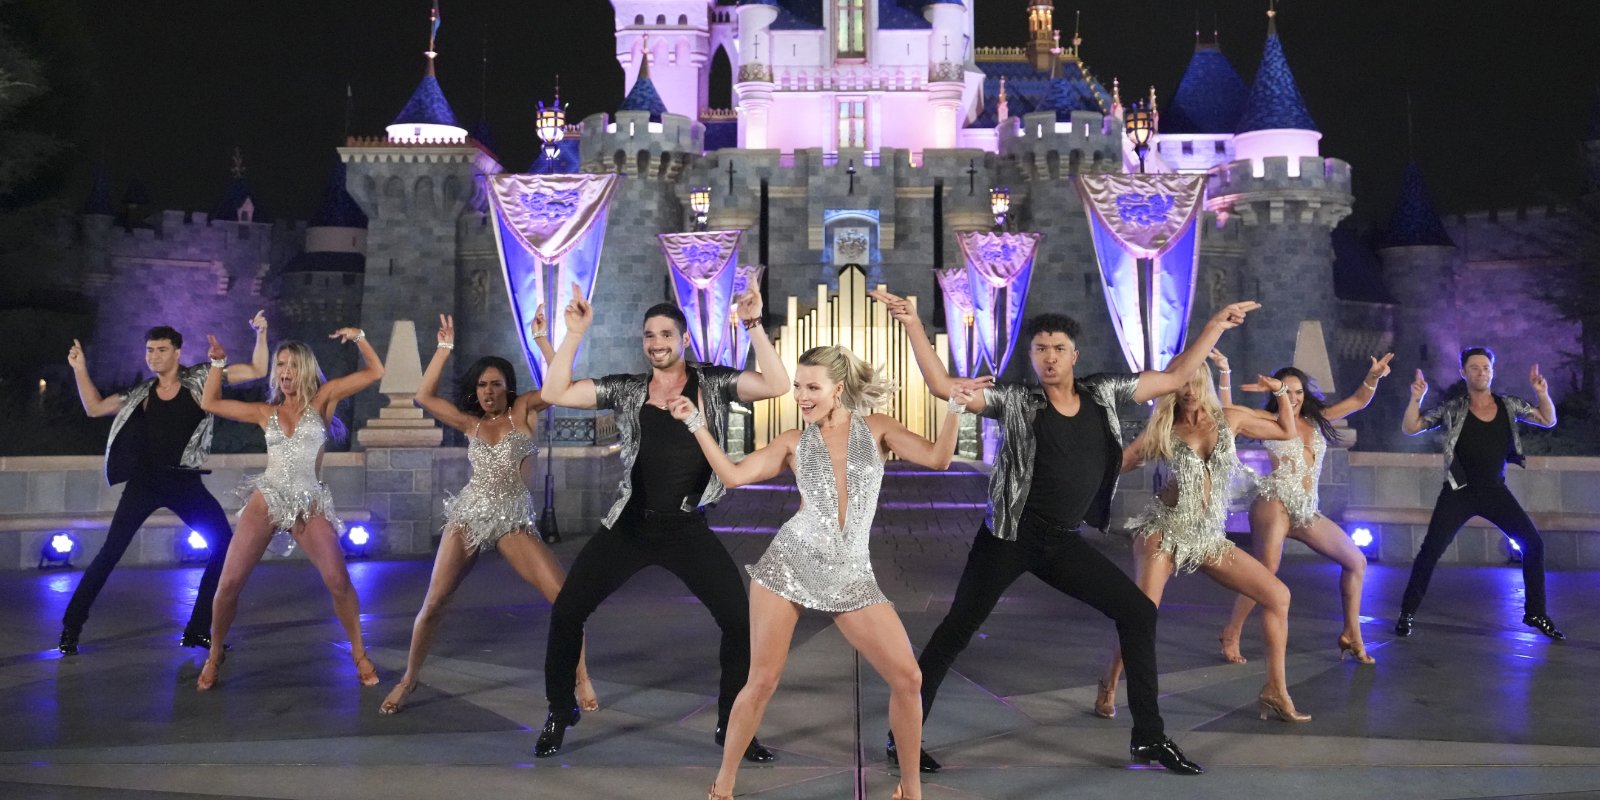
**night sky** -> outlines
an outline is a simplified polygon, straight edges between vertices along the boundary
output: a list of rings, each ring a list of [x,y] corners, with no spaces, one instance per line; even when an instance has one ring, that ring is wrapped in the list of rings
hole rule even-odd
[[[429,3],[424,0],[286,0],[168,4],[89,0],[81,3],[92,89],[85,100],[82,162],[73,185],[87,186],[90,163],[102,161],[111,175],[114,200],[132,178],[144,181],[156,206],[209,211],[229,180],[232,149],[241,147],[260,211],[278,217],[304,218],[312,212],[346,129],[346,85],[351,86],[349,132],[378,136],[402,106],[422,75]],[[1288,0],[1280,3],[1279,30],[1303,94],[1323,134],[1322,152],[1355,166],[1358,219],[1386,219],[1409,152],[1420,162],[1440,209],[1447,212],[1544,204],[1572,196],[1579,188],[1578,147],[1600,84],[1600,65],[1593,38],[1600,29],[1600,3]],[[622,73],[614,58],[613,13],[606,0],[442,0],[439,78],[463,127],[485,117],[506,168],[519,171],[531,161],[536,143],[531,124],[535,100],[549,99],[557,72],[573,121],[620,104]],[[1192,51],[1197,13],[1208,39],[1215,15],[1224,51],[1248,82],[1254,73],[1265,32],[1264,1],[1083,0],[1057,3],[1056,22],[1070,40],[1073,7],[1082,7],[1083,58],[1104,82],[1120,76],[1128,100],[1152,83],[1169,99]],[[1025,42],[1025,0],[977,0],[979,46],[1015,46]],[[1407,89],[1412,97],[1412,144],[1407,144]]]

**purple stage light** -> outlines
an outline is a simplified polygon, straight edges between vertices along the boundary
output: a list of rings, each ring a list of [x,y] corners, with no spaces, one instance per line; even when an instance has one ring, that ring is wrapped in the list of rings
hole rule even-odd
[[[1371,546],[1375,542],[1375,537],[1372,530],[1367,526],[1354,528],[1351,533],[1352,542],[1359,548],[1364,549]]]
[[[209,549],[209,545],[204,536],[197,531],[191,530],[188,535],[186,541],[187,545],[193,550],[205,550]]]

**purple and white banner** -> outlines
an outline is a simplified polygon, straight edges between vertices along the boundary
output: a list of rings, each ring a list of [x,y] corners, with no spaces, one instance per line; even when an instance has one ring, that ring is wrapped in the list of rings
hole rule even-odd
[[[532,175],[502,174],[489,177],[491,207],[497,247],[518,332],[535,381],[542,384],[546,366],[542,355],[532,341],[529,327],[538,306],[546,302],[551,341],[559,343],[565,337],[565,317],[561,311],[572,298],[572,285],[576,283],[585,300],[592,299],[609,209],[618,176],[612,175]],[[560,263],[553,288],[546,285],[545,265]]]
[[[688,321],[689,331],[697,360],[712,362],[731,356],[728,338],[737,270],[735,265],[742,231],[706,231],[699,232],[659,234],[658,238],[669,265],[673,285],[680,307]]]
[[[749,333],[737,319],[730,312],[729,323],[730,336],[726,339],[729,349],[712,361],[715,363],[743,370],[747,362],[750,350],[750,342]],[[736,270],[732,292],[734,301],[748,291],[759,291],[762,272],[766,269],[764,265],[739,265]]]
[[[1091,230],[1106,299],[1126,360],[1134,371],[1163,368],[1183,347],[1195,289],[1199,250],[1199,217],[1203,205],[1205,176],[1180,174],[1109,174],[1077,177],[1077,185]],[[1139,308],[1139,259],[1151,260],[1150,309]],[[1145,320],[1149,320],[1152,362],[1146,365]]]
[[[973,332],[976,312],[971,285],[969,267],[963,266],[938,269],[936,275],[944,298],[945,326],[951,354],[951,364],[958,377],[974,377],[978,363],[985,357],[980,347],[975,347]]]
[[[969,286],[974,310],[974,332],[984,359],[994,374],[1002,374],[1014,352],[1020,328],[1037,247],[1044,235],[1036,232],[1008,233],[962,232],[957,234],[957,240],[967,261]],[[1004,307],[1000,309],[998,292],[1005,289]],[[1000,335],[1004,333],[1004,348],[1000,348]]]

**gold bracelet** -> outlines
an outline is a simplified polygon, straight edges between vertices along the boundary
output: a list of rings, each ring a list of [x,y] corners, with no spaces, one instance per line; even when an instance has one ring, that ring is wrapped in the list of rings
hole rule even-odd
[[[757,318],[747,319],[741,319],[740,321],[745,331],[751,330],[761,325],[761,320],[758,316]]]

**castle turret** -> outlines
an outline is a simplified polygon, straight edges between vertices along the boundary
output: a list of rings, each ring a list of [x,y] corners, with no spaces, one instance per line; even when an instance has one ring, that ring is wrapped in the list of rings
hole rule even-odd
[[[647,62],[641,65],[639,76],[613,117],[602,114],[591,115],[583,121],[580,152],[585,171],[606,172],[660,178],[676,178],[687,164],[690,157],[703,152],[704,125],[691,117],[671,112],[655,88],[651,64]]]
[[[1053,0],[1031,0],[1028,10],[1029,39],[1025,47],[1026,56],[1036,71],[1049,72],[1054,64],[1057,45],[1057,33],[1053,20]]]
[[[771,51],[770,27],[781,11],[775,0],[741,0],[738,9],[739,60],[734,88],[738,98],[739,116],[738,147],[752,149],[766,149],[769,141],[770,111],[773,101],[773,75],[770,67]]]
[[[964,121],[960,118],[965,82],[965,66],[969,57],[966,36],[966,9],[959,0],[933,0],[924,6],[923,15],[932,27],[928,50],[930,103],[934,110],[932,148],[951,148],[956,146],[957,133]]]
[[[1112,114],[1113,98],[1078,55],[1081,39],[1075,35],[1073,49],[1063,52],[1047,91],[1034,110],[1022,116],[1020,125],[1012,124],[998,126],[1000,155],[1015,157],[1026,175],[1054,178],[1069,174],[1113,171],[1120,170],[1123,138],[1120,122]]]
[[[1320,136],[1294,82],[1271,11],[1263,59],[1241,116],[1234,142],[1238,160],[1213,168],[1209,174],[1206,207],[1223,224],[1233,224],[1242,250],[1238,279],[1225,289],[1264,304],[1243,329],[1242,362],[1254,370],[1268,371],[1292,363],[1303,321],[1320,321],[1324,342],[1300,344],[1303,351],[1332,351],[1337,338],[1330,230],[1351,212],[1350,167],[1346,162],[1319,157]],[[1335,390],[1331,375],[1315,375],[1325,390]]]
[[[425,75],[403,108],[387,129],[388,139],[393,142],[410,143],[430,142],[439,143],[457,143],[466,141],[467,131],[459,125],[436,77],[435,60],[438,54],[435,47],[435,36],[439,28],[436,5],[431,20],[431,29],[428,49],[424,53],[427,59]]]
[[[1400,196],[1376,246],[1385,280],[1397,302],[1395,354],[1397,363],[1422,369],[1434,386],[1447,386],[1455,381],[1460,344],[1455,289],[1457,248],[1445,228],[1428,193],[1419,165],[1413,161],[1405,169]]]
[[[611,0],[617,19],[616,37],[617,59],[624,70],[624,86],[631,91],[637,80],[646,55],[650,57],[653,78],[660,98],[670,112],[695,119],[707,102],[705,76],[710,56],[710,20],[706,0]]]
[[[1235,159],[1233,139],[1243,114],[1249,89],[1215,41],[1208,43],[1199,42],[1197,37],[1195,49],[1175,92],[1161,115],[1161,125],[1154,141],[1154,148],[1165,162],[1180,171],[1203,171]]]

